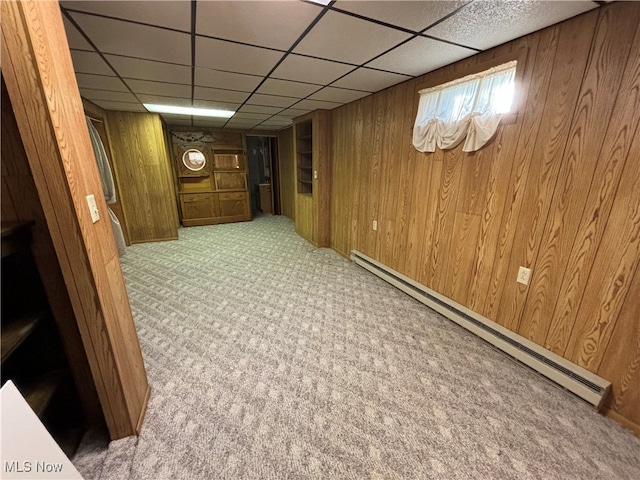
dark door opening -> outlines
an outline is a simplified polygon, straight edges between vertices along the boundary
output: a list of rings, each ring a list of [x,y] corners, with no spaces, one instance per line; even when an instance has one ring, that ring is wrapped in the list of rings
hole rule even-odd
[[[252,215],[263,213],[280,215],[281,210],[278,177],[279,173],[278,160],[277,137],[261,136],[246,135],[247,159],[249,174],[249,188],[251,199]]]

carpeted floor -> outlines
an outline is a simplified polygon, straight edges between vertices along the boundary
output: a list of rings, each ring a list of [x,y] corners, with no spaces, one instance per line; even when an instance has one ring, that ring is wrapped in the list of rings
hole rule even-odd
[[[328,249],[317,249],[295,234],[293,224],[287,218],[267,216],[245,223],[180,229],[180,241],[130,246],[122,263],[152,391],[141,435],[104,445],[99,438],[87,438],[73,462],[86,479],[284,479],[288,478],[413,479],[593,479],[637,479],[640,471],[640,440],[617,424],[595,413],[589,406],[494,349],[411,298]]]

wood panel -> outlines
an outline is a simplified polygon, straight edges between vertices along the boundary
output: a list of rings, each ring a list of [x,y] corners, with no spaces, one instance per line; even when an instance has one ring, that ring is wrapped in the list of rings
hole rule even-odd
[[[479,312],[495,321],[505,285],[514,239],[514,233],[522,206],[525,187],[527,183],[530,163],[535,152],[536,142],[543,122],[547,96],[553,73],[553,67],[562,29],[558,25],[533,35],[539,37],[537,55],[530,49],[526,64],[533,67],[532,78],[525,91],[527,99],[522,112],[519,112],[520,120],[520,128],[513,132],[514,138],[517,134],[517,142],[514,152],[507,184],[501,184],[507,190],[504,194],[505,205],[502,214],[496,240],[494,253],[485,253],[489,258],[493,258],[492,264],[487,266],[491,275],[480,277],[476,282],[479,286],[479,299],[475,303]],[[481,304],[481,292],[485,292],[483,308],[479,308]],[[493,191],[497,195],[503,194]]]
[[[403,145],[403,128],[406,93],[409,86],[413,87],[413,82],[406,82],[393,89],[389,89],[384,92],[386,99],[384,118],[390,123],[384,132],[382,156],[381,175],[380,209],[378,217],[378,241],[376,245],[376,257],[393,268],[397,267],[398,260],[394,255],[394,243],[396,236],[396,228],[400,228],[400,224],[404,219],[398,208],[399,199],[402,195],[400,187],[400,177],[403,161],[402,155]]]
[[[585,201],[584,209],[572,249],[569,256],[560,291],[545,344],[547,348],[561,355],[566,351],[570,336],[577,318],[578,307],[583,296],[586,283],[602,238],[625,164],[628,158],[634,135],[640,124],[640,55],[636,54],[640,48],[640,33],[636,31],[635,38],[617,101],[599,157],[591,186]]]
[[[330,198],[331,196],[331,240],[332,248],[347,258],[349,255],[348,247],[350,243],[350,227],[352,224],[350,214],[351,209],[347,209],[342,205],[334,201],[334,197],[338,195],[343,199],[347,197],[352,208],[361,203],[352,202],[353,196],[351,192],[347,191],[347,187],[354,174],[351,169],[351,162],[345,161],[331,166],[332,177]],[[346,153],[347,144],[346,146],[347,136],[343,135],[332,142],[332,147],[331,158],[333,159],[337,152],[342,152],[350,157],[351,153]],[[351,121],[352,115],[352,109],[348,109],[348,113],[337,119],[340,125],[334,125],[334,128],[338,128],[341,132],[345,129],[347,121]],[[361,178],[354,179],[360,184]],[[354,130],[359,128],[356,123]]]
[[[597,370],[608,346],[616,322],[630,288],[631,281],[640,263],[640,176],[638,172],[638,160],[640,156],[640,135],[636,132],[616,195],[613,202],[603,237],[594,260],[577,315],[581,321],[575,323],[565,354],[567,358],[590,370]]]
[[[491,159],[483,206],[480,212],[481,220],[476,249],[478,253],[471,273],[467,304],[471,310],[483,313],[488,318],[491,306],[499,304],[493,295],[493,301],[487,304],[492,278],[491,273],[497,259],[506,259],[507,254],[505,236],[510,229],[501,230],[503,216],[513,204],[514,197],[509,195],[510,189],[522,183],[517,180],[522,177],[528,157],[522,151],[528,144],[529,136],[538,132],[540,116],[535,108],[545,104],[538,100],[547,89],[550,68],[555,52],[558,31],[554,28],[545,30],[538,35],[527,36],[514,45],[514,52],[518,55],[519,67],[523,73],[518,88],[519,122],[501,126],[498,131],[494,140],[493,158]],[[492,292],[496,292],[502,278],[494,280]],[[542,76],[534,77],[535,67],[542,72]],[[519,159],[514,159],[516,150],[520,152]],[[520,190],[513,190],[512,195]]]
[[[640,435],[640,394],[640,390],[637,386],[640,382],[640,300],[640,269],[636,269],[635,274],[629,285],[628,293],[619,313],[609,344],[615,348],[606,348],[598,373],[602,377],[610,380],[613,384],[613,395],[609,397],[608,407],[629,421],[632,428],[634,423],[636,434]]]
[[[313,113],[313,170],[318,173],[316,179],[314,175],[313,185],[314,193],[313,197],[314,201],[314,213],[316,225],[316,244],[320,247],[326,247],[330,245],[330,225],[329,221],[330,209],[330,200],[329,196],[330,188],[330,153],[332,134],[330,112],[321,110]]]
[[[552,68],[553,72],[544,108],[542,123],[535,143],[526,181],[523,187],[522,205],[527,206],[518,213],[518,222],[514,227],[510,259],[497,313],[495,320],[500,324],[517,331],[528,292],[525,286],[515,281],[520,266],[534,269],[540,242],[553,196],[558,173],[565,149],[582,80],[590,51],[591,42],[585,42],[584,37],[591,38],[596,25],[598,12],[594,11],[577,17],[571,22],[564,24],[560,32],[559,45]]]
[[[26,154],[68,292],[96,388],[110,434],[113,439],[138,433],[146,407],[149,390],[140,349],[119,264],[116,247],[109,223],[104,199],[95,196],[102,221],[93,223],[86,205],[86,195],[100,191],[101,186],[95,162],[86,162],[93,154],[61,15],[57,2],[2,2],[2,71]]]
[[[113,166],[120,189],[123,211],[131,243],[137,243],[177,239],[178,217],[174,182],[160,117],[156,114],[107,111],[107,118],[113,155]]]
[[[293,151],[293,128],[291,127],[286,129],[279,131],[277,135],[280,176],[280,194],[282,215],[286,216],[292,220],[295,220],[295,183],[294,179],[295,171],[295,165]]]
[[[360,245],[363,253],[374,257],[380,231],[371,229],[373,220],[378,220],[380,210],[381,172],[382,152],[384,131],[386,127],[385,110],[385,95],[382,93],[374,96],[374,114],[375,122],[369,136],[363,137],[363,141],[367,141],[372,145],[368,165],[364,162],[360,164],[364,170],[360,175],[369,175],[369,190],[360,192],[362,202],[367,202],[369,206],[368,224],[363,227],[367,233]],[[333,163],[337,163],[335,159]],[[335,131],[334,138],[336,137]]]
[[[622,8],[614,10],[607,10],[600,16],[592,50],[582,84],[571,129],[557,178],[558,183],[553,196],[548,220],[535,264],[536,273],[529,287],[527,301],[519,331],[522,335],[539,344],[544,344],[560,290],[563,277],[556,272],[565,272],[568,259],[585,205],[584,201],[592,185],[596,167],[607,160],[599,155],[607,133],[615,135],[601,119],[611,117],[625,68],[631,45],[626,39],[634,37],[636,27],[640,21],[640,8]]]
[[[307,239],[316,238],[317,226],[317,222],[314,221],[313,210],[313,196],[306,194],[296,194],[296,209],[295,220],[296,232],[303,237]]]
[[[634,134],[640,127],[640,47],[638,29],[640,10],[634,2],[616,2],[333,110],[331,246],[344,255],[354,248],[501,324],[615,382],[611,411],[637,423],[637,400],[640,390],[637,380],[637,309],[631,305],[640,254],[638,250],[638,154]],[[510,58],[518,59],[518,112],[509,122],[500,126],[495,137],[478,153],[462,153],[461,148],[425,154],[407,150],[408,133],[413,124],[419,89],[474,72],[484,64]],[[515,282],[518,266],[534,268],[529,287]],[[373,230],[372,221],[378,220],[378,231]]]

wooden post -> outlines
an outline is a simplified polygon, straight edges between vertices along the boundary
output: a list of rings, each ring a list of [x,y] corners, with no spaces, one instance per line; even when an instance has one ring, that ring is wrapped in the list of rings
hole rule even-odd
[[[72,65],[69,49],[58,3],[54,1],[3,1],[1,6],[2,22],[2,72],[37,190],[72,305],[111,438],[116,439],[139,432],[149,396],[149,387],[105,203],[84,116],[82,103]],[[95,194],[101,219],[93,224],[85,196]]]

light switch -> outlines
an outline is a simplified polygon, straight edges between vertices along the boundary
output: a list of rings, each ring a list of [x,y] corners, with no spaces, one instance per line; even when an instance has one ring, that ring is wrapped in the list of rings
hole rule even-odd
[[[100,219],[99,212],[95,199],[94,194],[86,195],[86,199],[93,223],[95,223]]]

